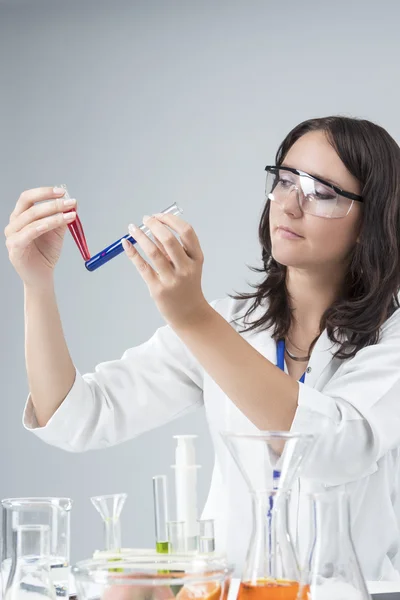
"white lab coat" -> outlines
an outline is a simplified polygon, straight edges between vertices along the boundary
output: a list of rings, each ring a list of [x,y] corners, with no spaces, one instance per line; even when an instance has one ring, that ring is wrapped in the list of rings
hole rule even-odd
[[[316,491],[335,486],[350,492],[353,539],[365,577],[371,580],[400,578],[400,309],[383,325],[380,343],[360,350],[354,359],[342,361],[331,357],[335,350],[324,331],[313,349],[305,384],[299,384],[298,406],[291,431],[320,433],[324,431],[300,479],[300,490]],[[108,447],[122,442],[204,405],[215,450],[215,462],[210,490],[202,517],[215,518],[217,550],[226,551],[239,568],[243,562],[251,532],[251,510],[247,489],[220,436],[219,431],[256,432],[256,428],[213,381],[169,326],[159,328],[149,341],[126,351],[121,359],[99,364],[93,373],[82,375],[77,371],[75,383],[63,403],[44,428],[38,427],[29,397],[24,415],[24,425],[44,441],[65,450],[75,452]],[[247,341],[276,365],[276,346],[268,331],[242,334]],[[249,301],[238,301],[227,298],[211,304],[228,321],[244,313]],[[294,512],[299,511],[301,524],[305,524],[303,495],[294,493],[292,502],[299,502]],[[266,309],[259,307],[256,316]]]

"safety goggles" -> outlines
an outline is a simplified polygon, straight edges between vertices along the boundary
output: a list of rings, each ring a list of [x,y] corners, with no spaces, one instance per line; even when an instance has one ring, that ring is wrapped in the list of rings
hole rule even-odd
[[[272,200],[284,208],[292,194],[296,194],[297,199],[300,209],[305,213],[324,218],[342,218],[348,215],[353,206],[354,202],[363,202],[363,197],[346,191],[320,178],[312,176],[302,171],[290,167],[278,166],[266,166],[265,171],[267,172],[265,192],[266,199]]]

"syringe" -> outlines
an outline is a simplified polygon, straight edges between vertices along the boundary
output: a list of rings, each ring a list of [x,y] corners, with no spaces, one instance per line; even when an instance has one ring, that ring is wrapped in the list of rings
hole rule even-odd
[[[197,550],[198,541],[197,490],[197,471],[200,466],[195,464],[195,450],[193,440],[198,436],[194,435],[176,435],[177,445],[175,455],[175,465],[173,465],[175,472],[176,496],[176,508],[177,522],[185,522],[186,551],[192,551]]]

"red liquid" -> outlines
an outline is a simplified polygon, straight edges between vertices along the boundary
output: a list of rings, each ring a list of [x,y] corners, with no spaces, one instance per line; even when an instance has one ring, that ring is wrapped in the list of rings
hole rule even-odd
[[[296,600],[299,589],[299,583],[295,581],[281,580],[275,580],[259,579],[256,584],[245,582],[241,582],[237,598],[239,600]],[[307,592],[306,588],[303,588],[302,598],[306,599]]]
[[[73,222],[68,224],[68,227],[75,242],[84,260],[86,261],[90,259],[90,254],[86,240],[82,224],[77,214]],[[71,212],[70,210],[65,212]]]

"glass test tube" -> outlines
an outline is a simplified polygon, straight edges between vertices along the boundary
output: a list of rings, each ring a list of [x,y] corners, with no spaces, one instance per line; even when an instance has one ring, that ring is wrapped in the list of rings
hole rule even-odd
[[[90,259],[90,254],[84,232],[83,226],[77,213],[74,222],[68,224],[68,228],[84,260],[87,261]],[[71,197],[68,191],[66,184],[60,184],[56,187],[66,190],[64,194],[63,199],[70,199]],[[76,211],[76,208],[72,208],[64,212],[70,212],[74,210]]]
[[[184,521],[169,521],[167,524],[168,535],[168,539],[170,547],[170,551],[176,553],[186,553],[186,529]]]
[[[199,520],[199,553],[211,553],[215,551],[215,541],[214,524],[214,520],[208,519],[210,520]]]
[[[168,553],[170,549],[169,545],[167,528],[168,516],[167,482],[166,475],[153,476],[153,487],[154,509],[155,522],[156,544],[156,551],[159,553]]]
[[[86,270],[93,271],[124,251],[122,244],[122,239],[127,239],[130,243],[135,244],[138,242],[129,234],[127,234],[95,255],[85,262]],[[175,203],[162,211],[162,214],[180,215],[184,211]],[[138,228],[147,235],[151,234],[149,228],[144,225],[142,225]]]

